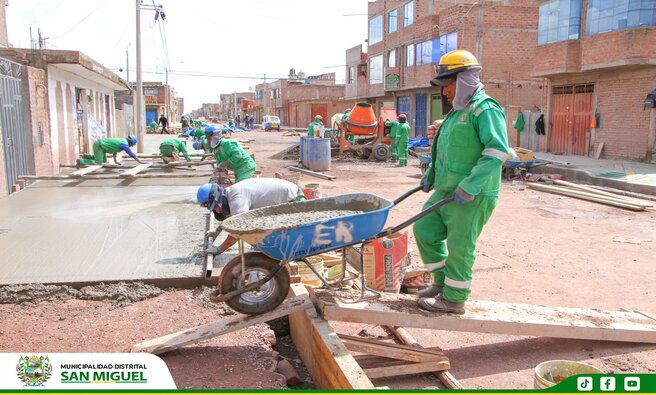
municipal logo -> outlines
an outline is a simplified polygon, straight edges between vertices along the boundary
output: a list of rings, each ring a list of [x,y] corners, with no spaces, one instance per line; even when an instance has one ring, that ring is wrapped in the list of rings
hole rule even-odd
[[[21,356],[17,365],[16,366],[17,378],[27,386],[31,387],[44,386],[44,383],[51,377],[52,371],[52,366],[50,363],[48,355],[47,357],[32,355],[34,356]]]

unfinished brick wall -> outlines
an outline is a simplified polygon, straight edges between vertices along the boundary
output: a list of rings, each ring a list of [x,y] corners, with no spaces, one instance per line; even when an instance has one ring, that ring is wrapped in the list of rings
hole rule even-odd
[[[46,71],[28,66],[23,66],[27,78],[25,82],[27,85],[23,91],[27,96],[24,95],[23,100],[29,106],[28,111],[24,116],[27,120],[25,127],[25,133],[29,134],[31,146],[30,148],[28,143],[29,160],[33,160],[33,170],[35,175],[48,175],[55,174],[59,172],[55,156],[59,154],[53,152],[51,142],[52,140],[49,116],[49,110]]]

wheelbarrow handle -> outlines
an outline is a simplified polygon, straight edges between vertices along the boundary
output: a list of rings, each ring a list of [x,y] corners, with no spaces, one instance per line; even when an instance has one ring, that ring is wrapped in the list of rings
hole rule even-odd
[[[405,228],[410,225],[444,205],[454,200],[454,196],[449,196],[434,203],[430,206],[423,210],[419,213],[405,221],[397,225],[392,228],[385,230],[377,234],[374,238],[385,237],[389,235],[397,232]],[[402,196],[398,198],[395,202],[400,201],[406,198],[410,195],[423,188],[419,186],[408,192]]]
[[[422,190],[422,186],[420,185],[419,185],[407,192],[402,195],[393,201],[394,205],[396,205],[418,191]]]

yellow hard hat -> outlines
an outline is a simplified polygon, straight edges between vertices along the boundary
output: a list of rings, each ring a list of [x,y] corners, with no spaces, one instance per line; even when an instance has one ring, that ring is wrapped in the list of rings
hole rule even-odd
[[[437,76],[431,81],[431,85],[436,86],[446,85],[445,82],[450,83],[458,73],[468,69],[476,68],[480,69],[481,67],[478,61],[474,55],[468,51],[464,50],[454,50],[443,55],[440,59],[439,63],[436,67]]]
[[[321,115],[317,115],[316,114],[315,119],[320,119],[321,121],[322,117]]]

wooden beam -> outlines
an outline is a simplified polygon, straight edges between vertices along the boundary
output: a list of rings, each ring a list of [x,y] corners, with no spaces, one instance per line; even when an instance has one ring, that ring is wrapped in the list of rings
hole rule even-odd
[[[599,195],[615,199],[621,202],[625,202],[630,204],[639,206],[650,207],[656,205],[656,203],[643,201],[636,199],[616,194],[610,192],[597,189],[591,187],[573,183],[561,180],[553,180],[553,183],[563,186],[572,188],[593,194]]]
[[[432,372],[443,384],[446,388],[451,389],[465,389],[455,378],[448,370],[450,367],[446,369],[437,369]],[[402,343],[419,349],[424,349],[411,335],[405,328],[392,326],[386,326]]]
[[[546,185],[542,185],[534,183],[527,183],[527,188],[562,195],[568,196],[581,199],[627,209],[634,211],[644,211],[645,207],[632,204],[624,201],[624,202],[608,197],[604,197],[583,192],[564,188]]]
[[[442,352],[431,350],[414,348],[409,346],[383,342],[371,339],[367,339],[354,336],[339,334],[339,336],[342,341],[350,351],[371,354],[388,358],[412,362],[447,361],[448,363],[448,359]]]
[[[576,308],[552,307],[535,305],[471,300],[466,305],[467,313],[463,315],[439,314],[429,312],[419,309],[415,296],[400,294],[386,294],[378,300],[353,304],[342,304],[326,291],[315,289],[316,301],[324,319],[360,323],[470,332],[594,340],[656,343],[656,322],[633,313]]]
[[[99,175],[85,175],[78,177],[72,177],[69,175],[56,175],[44,176],[22,175],[17,178],[28,180],[77,180],[81,179],[88,180],[126,179],[118,174],[103,174]],[[199,172],[197,173],[192,173],[176,174],[172,173],[158,174],[138,174],[132,178],[136,179],[157,178],[178,178],[201,177],[211,177],[214,172]]]
[[[284,316],[296,311],[308,309],[313,307],[312,303],[308,295],[300,295],[286,299],[286,300],[274,310],[263,314],[250,316],[241,314],[225,317],[218,321],[181,331],[157,338],[144,341],[133,346],[130,352],[147,352],[155,354],[159,354],[176,349],[185,345],[198,342],[242,329],[274,319]]]
[[[69,176],[74,177],[80,177],[87,174],[94,172],[102,168],[104,166],[100,165],[95,165],[87,167],[78,170],[69,174]]]
[[[450,369],[449,362],[439,361],[429,361],[431,362],[409,363],[411,364],[405,363],[389,366],[364,369],[366,375],[371,379],[382,378],[394,376],[406,375],[424,373],[441,370]]]
[[[152,164],[153,163],[145,163],[143,164],[139,164],[139,165],[128,170],[124,171],[119,174],[122,177],[133,177],[137,175],[139,173],[148,169]]]
[[[298,353],[311,375],[315,384],[318,389],[374,389],[375,387],[336,334],[328,322],[318,317],[314,308],[303,311],[299,311],[289,315],[289,320],[292,338],[296,346]],[[292,295],[309,295],[303,284],[291,284],[291,291]]]
[[[322,173],[311,171],[306,169],[302,169],[297,167],[293,167],[288,168],[292,171],[295,171],[315,177],[324,179],[328,180],[332,180],[336,179],[336,176],[333,176]]]
[[[206,253],[205,271],[204,275],[206,279],[210,279],[212,274],[214,261],[214,254],[210,253]],[[215,218],[213,212],[209,212],[207,219],[207,227],[206,231],[213,231],[216,229]],[[206,236],[206,244],[204,245],[205,251],[209,247],[213,245],[214,241],[214,237],[210,236]]]

